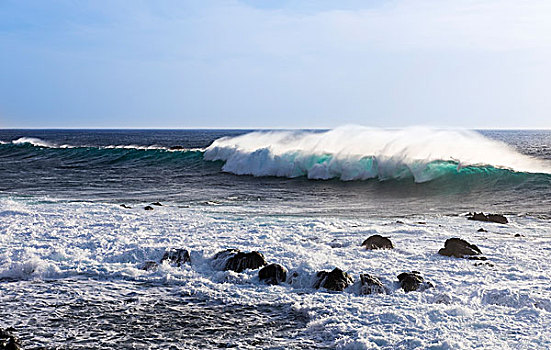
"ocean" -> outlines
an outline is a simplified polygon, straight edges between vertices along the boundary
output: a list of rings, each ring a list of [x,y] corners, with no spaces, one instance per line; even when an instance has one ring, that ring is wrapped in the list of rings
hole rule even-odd
[[[551,130],[446,130],[422,127],[387,129],[347,126],[329,130],[0,130],[0,328],[13,327],[24,349],[202,349],[206,348],[269,349],[464,349],[480,348],[551,349]],[[280,285],[268,285],[259,280],[258,270],[225,271],[212,261],[216,253],[231,248],[262,253],[268,263],[282,264],[290,276]],[[470,260],[438,255],[446,240],[456,236],[478,246],[488,261]],[[317,272],[337,267],[349,273],[354,282],[342,291],[315,288]],[[433,286],[422,291],[404,292],[397,278],[401,272],[417,271]],[[363,295],[359,276],[364,272],[378,277],[384,286],[385,293]],[[180,266],[159,262],[169,248],[188,249],[191,261]],[[392,239],[395,249],[367,250],[360,245],[367,237],[378,234]],[[471,212],[497,213],[507,216],[508,224],[467,220]],[[155,269],[143,269],[147,260],[159,263]]]

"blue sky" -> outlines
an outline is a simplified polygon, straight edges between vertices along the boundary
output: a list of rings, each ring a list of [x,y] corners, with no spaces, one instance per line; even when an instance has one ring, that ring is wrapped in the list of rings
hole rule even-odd
[[[263,128],[328,128],[346,124],[386,127],[418,125],[473,128],[551,128],[551,1],[472,0],[322,1],[117,1],[22,1],[0,0],[0,127],[44,128],[193,128],[198,127]]]

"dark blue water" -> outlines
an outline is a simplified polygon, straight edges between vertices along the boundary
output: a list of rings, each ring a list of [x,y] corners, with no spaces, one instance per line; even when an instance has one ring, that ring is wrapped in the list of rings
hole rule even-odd
[[[459,177],[455,175],[443,176],[430,182],[419,184],[408,180],[380,181],[376,180],[345,182],[337,180],[309,180],[305,178],[289,178],[237,176],[222,171],[223,162],[204,161],[202,150],[220,137],[241,135],[250,131],[244,130],[0,130],[0,176],[0,194],[5,195],[44,196],[59,199],[130,203],[152,201],[169,201],[189,205],[197,205],[210,201],[235,205],[251,204],[270,207],[293,208],[293,214],[312,213],[332,215],[370,215],[383,216],[387,213],[408,215],[438,211],[445,214],[476,210],[494,211],[550,217],[551,176],[543,174],[528,174],[488,168],[466,171]],[[485,136],[510,144],[520,152],[541,159],[551,159],[551,131],[481,131]]]

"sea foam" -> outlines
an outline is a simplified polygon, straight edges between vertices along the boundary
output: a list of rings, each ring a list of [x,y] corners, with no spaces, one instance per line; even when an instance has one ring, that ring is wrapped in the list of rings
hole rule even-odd
[[[487,166],[520,172],[537,173],[551,173],[551,165],[520,153],[504,143],[489,139],[474,131],[458,130],[442,130],[430,128],[416,127],[397,130],[369,128],[358,126],[345,126],[324,132],[302,131],[282,131],[254,132],[235,137],[224,137],[213,142],[205,151],[204,158],[212,161],[221,160],[225,162],[223,171],[241,175],[295,177],[305,176],[311,179],[328,179],[337,178],[345,181],[377,178],[383,180],[413,177],[415,182],[426,182],[449,172],[472,166]]]

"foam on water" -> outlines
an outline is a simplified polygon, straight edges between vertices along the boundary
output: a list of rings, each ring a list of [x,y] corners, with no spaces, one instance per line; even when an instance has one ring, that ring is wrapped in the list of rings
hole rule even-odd
[[[165,317],[184,317],[185,309],[176,305],[190,295],[205,301],[205,315],[216,314],[214,302],[239,305],[247,310],[259,305],[286,305],[283,312],[303,316],[305,321],[278,335],[278,347],[303,347],[408,349],[413,348],[448,349],[467,349],[486,344],[494,347],[547,349],[551,346],[550,288],[551,274],[549,221],[523,216],[509,216],[511,223],[506,225],[469,221],[463,216],[417,216],[395,219],[298,216],[284,216],[254,211],[254,202],[246,206],[235,204],[191,206],[185,208],[169,203],[146,212],[139,206],[129,210],[110,204],[14,198],[0,198],[0,285],[3,313],[12,315],[8,324],[20,329],[26,346],[48,346],[45,328],[41,329],[40,316],[49,331],[59,326],[73,335],[67,346],[91,346],[98,337],[107,340],[118,331],[112,327],[103,327],[101,318],[91,317],[86,323],[100,336],[73,330],[76,322],[61,316],[51,325],[52,316],[45,312],[53,302],[41,301],[33,306],[24,304],[22,295],[60,297],[54,304],[63,305],[64,289],[81,307],[106,313],[108,322],[117,322],[115,314],[125,315],[123,305],[128,295],[140,295],[141,304],[129,304],[138,319],[151,311],[147,307],[152,300],[166,301],[164,308],[183,311],[180,315],[167,311]],[[261,251],[268,261],[280,263],[299,275],[290,283],[279,286],[268,286],[259,282],[256,271],[235,272],[218,270],[212,263],[213,254],[227,248]],[[436,253],[450,237],[461,237],[478,246],[494,266],[475,266],[473,261],[443,257]],[[341,293],[312,289],[315,272],[339,267],[352,274],[357,283]],[[157,271],[140,270],[146,260],[158,261],[169,246],[190,249],[192,263],[180,268],[162,263]],[[400,272],[418,270],[436,286],[423,292],[405,293],[399,288],[396,277]],[[360,272],[377,275],[388,290],[388,294],[362,296],[357,293]],[[367,251],[358,245],[371,234],[389,236],[397,247],[393,250]],[[254,348],[250,337],[240,338],[240,333],[228,332],[227,342],[241,348]],[[176,337],[162,340],[164,345],[179,344]],[[201,323],[200,327],[216,327],[216,316],[208,323]],[[29,313],[34,313],[39,322],[28,323]],[[273,317],[284,317],[270,308]],[[158,286],[168,286],[170,291],[159,290]],[[482,226],[490,232],[476,232]],[[187,324],[178,319],[181,328]]]
[[[34,146],[41,147],[54,148],[58,146],[54,144],[43,140],[38,138],[26,137],[22,137],[20,138],[12,141],[13,144],[30,144]]]
[[[486,138],[477,132],[462,130],[443,130],[416,127],[397,130],[376,129],[358,126],[347,126],[324,132],[290,131],[255,132],[235,137],[224,137],[213,142],[206,150],[204,156],[206,160],[221,160],[225,162],[222,170],[241,175],[292,177],[306,176],[312,179],[327,179],[336,178],[347,181],[377,178],[381,180],[413,177],[416,182],[426,182],[449,172],[451,163],[455,171],[472,166],[487,166],[521,172],[551,174],[551,164],[519,153],[506,144]]]

